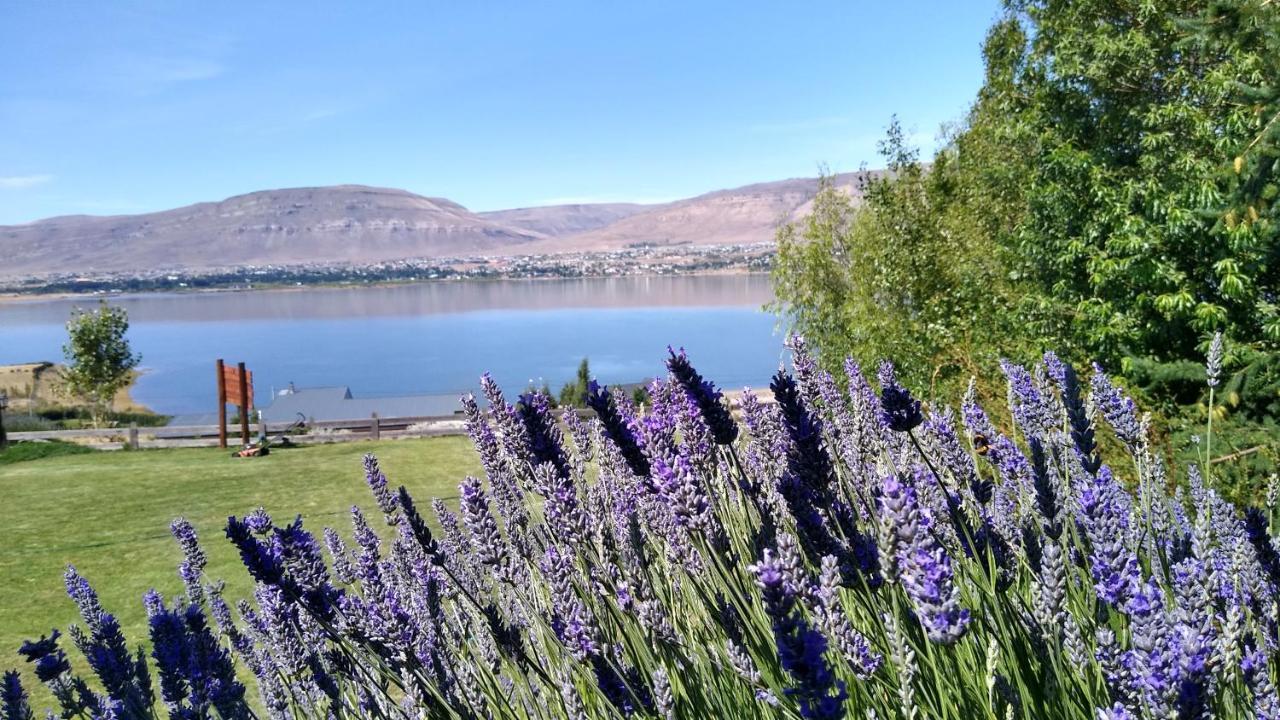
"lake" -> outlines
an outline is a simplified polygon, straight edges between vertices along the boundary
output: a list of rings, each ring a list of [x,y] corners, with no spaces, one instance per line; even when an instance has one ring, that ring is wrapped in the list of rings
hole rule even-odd
[[[348,386],[356,396],[477,392],[480,373],[490,371],[510,396],[532,383],[557,389],[573,378],[584,355],[601,383],[636,382],[663,373],[667,345],[686,347],[696,368],[723,388],[765,385],[784,355],[776,318],[760,308],[773,297],[766,274],[696,276],[436,282],[391,286],[115,296],[110,301],[128,310],[131,324],[129,340],[142,357],[143,374],[133,391],[134,400],[164,414],[213,412],[215,404],[214,360],[244,361],[253,372],[259,404],[291,382],[299,387]],[[65,323],[74,307],[93,307],[96,297],[9,300],[0,304],[0,364],[62,359]]]

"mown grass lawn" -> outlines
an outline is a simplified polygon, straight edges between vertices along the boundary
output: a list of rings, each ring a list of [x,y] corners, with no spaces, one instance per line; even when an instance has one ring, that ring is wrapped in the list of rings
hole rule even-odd
[[[362,455],[370,451],[377,455],[392,485],[406,484],[428,514],[430,497],[454,498],[463,475],[479,473],[479,463],[467,437],[448,437],[431,439],[348,443],[279,450],[264,458],[235,459],[218,449],[150,450],[69,455],[0,465],[0,670],[24,665],[15,650],[22,641],[76,621],[76,610],[65,594],[62,577],[66,565],[73,564],[96,586],[105,607],[117,615],[132,646],[146,641],[146,625],[141,595],[153,586],[170,599],[183,590],[175,569],[182,556],[167,527],[173,518],[185,515],[196,527],[210,558],[208,576],[226,580],[228,601],[246,596],[252,585],[222,531],[227,517],[264,507],[280,522],[302,514],[305,526],[318,534],[327,525],[350,537],[349,509],[354,503],[378,517],[363,480]],[[75,668],[87,674],[87,668],[67,638],[65,645]],[[24,666],[24,677],[43,708],[44,694]]]

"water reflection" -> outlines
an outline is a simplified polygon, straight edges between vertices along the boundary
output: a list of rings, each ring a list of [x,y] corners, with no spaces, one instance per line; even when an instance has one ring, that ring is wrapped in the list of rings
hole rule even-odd
[[[299,319],[403,316],[468,312],[480,310],[633,307],[761,306],[772,298],[769,277],[763,273],[727,275],[594,278],[539,280],[446,281],[366,287],[302,288],[285,290],[139,294],[109,297],[112,303],[126,308],[133,323],[181,321],[192,322],[219,321],[240,318],[268,318]],[[94,296],[50,299],[27,299],[0,303],[0,327],[29,323],[64,322],[74,306],[90,306],[98,301]]]
[[[759,309],[771,297],[767,275],[694,277],[428,283],[391,287],[115,297],[112,301],[130,310],[132,345],[142,353],[145,373],[133,391],[136,400],[165,413],[207,412],[212,409],[214,359],[243,360],[253,368],[260,398],[292,382],[304,387],[348,385],[356,395],[456,393],[475,389],[479,373],[489,371],[513,393],[531,383],[557,388],[573,377],[581,357],[589,357],[594,374],[605,383],[634,382],[660,373],[667,344],[685,345],[701,371],[725,387],[765,384],[782,356],[775,318]],[[60,359],[66,319],[72,307],[94,302],[81,298],[0,303],[0,363]]]

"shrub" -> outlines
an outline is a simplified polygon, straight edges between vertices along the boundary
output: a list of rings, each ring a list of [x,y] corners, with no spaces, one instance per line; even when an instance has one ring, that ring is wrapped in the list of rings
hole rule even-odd
[[[35,416],[24,414],[6,414],[3,419],[4,428],[9,433],[55,430],[58,424],[39,415]]]
[[[169,717],[248,717],[252,713],[232,662],[243,663],[269,716],[343,717],[1038,718],[1274,717],[1280,703],[1273,685],[1280,575],[1269,513],[1230,506],[1195,467],[1187,467],[1185,489],[1170,497],[1171,471],[1154,450],[1135,404],[1098,368],[1087,381],[1051,354],[1030,368],[1005,363],[1012,425],[1001,431],[969,396],[959,408],[925,407],[900,385],[891,364],[877,368],[878,389],[851,360],[845,393],[795,339],[792,375],[780,369],[771,386],[773,403],[745,394],[742,425],[683,353],[670,356],[668,379],[654,384],[651,411],[640,418],[624,393],[593,387],[594,420],[563,413],[567,441],[546,397],[535,394],[511,405],[487,376],[482,382],[490,411],[464,397],[466,420],[488,480],[463,479],[458,513],[433,501],[434,524],[403,486],[395,489],[370,455],[364,477],[388,526],[385,539],[360,509],[351,510],[354,544],[327,528],[322,542],[297,520],[278,524],[261,510],[227,520],[226,533],[258,587],[234,613],[204,572],[205,557],[189,523],[175,521],[184,591],[167,601],[153,591],[143,599],[151,620],[151,658],[130,654],[118,625],[73,567],[66,582],[85,624],[72,633],[105,691],[97,694],[73,675],[55,634],[22,648],[69,716],[151,717],[156,689]],[[6,696],[21,717],[25,701],[16,675],[6,679]],[[1134,491],[1117,480],[1111,463],[1137,478]],[[1101,435],[1113,435],[1120,452],[1102,457]]]

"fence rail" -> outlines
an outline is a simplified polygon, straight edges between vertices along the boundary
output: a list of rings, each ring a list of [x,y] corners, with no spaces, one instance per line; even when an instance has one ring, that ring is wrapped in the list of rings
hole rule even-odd
[[[369,417],[340,420],[304,421],[304,432],[287,434],[289,441],[296,444],[319,444],[352,441],[428,437],[466,434],[465,421],[460,413],[444,416]],[[141,427],[135,426],[95,429],[24,431],[7,433],[10,441],[73,441],[96,449],[202,447],[215,447],[218,443],[219,427],[211,425]],[[264,435],[274,440],[295,427],[297,422],[277,422],[251,423],[251,439]],[[228,426],[228,445],[239,445],[237,428]],[[595,415],[592,410],[578,409],[577,414],[585,419]],[[730,405],[736,414],[740,408],[738,399],[731,394]],[[773,402],[768,395],[761,397],[761,402]]]
[[[217,425],[200,425],[141,427],[131,425],[126,427],[91,429],[24,431],[8,433],[9,441],[70,441],[101,449],[172,447],[217,447],[219,429]],[[298,444],[313,444],[374,439],[391,439],[466,434],[463,417],[456,414],[448,416],[373,417],[342,420],[308,421],[302,425],[305,432],[288,434],[289,441]],[[297,424],[290,422],[252,423],[250,436],[255,439],[263,435],[275,440]],[[239,439],[234,427],[229,429],[229,444],[238,444]]]

